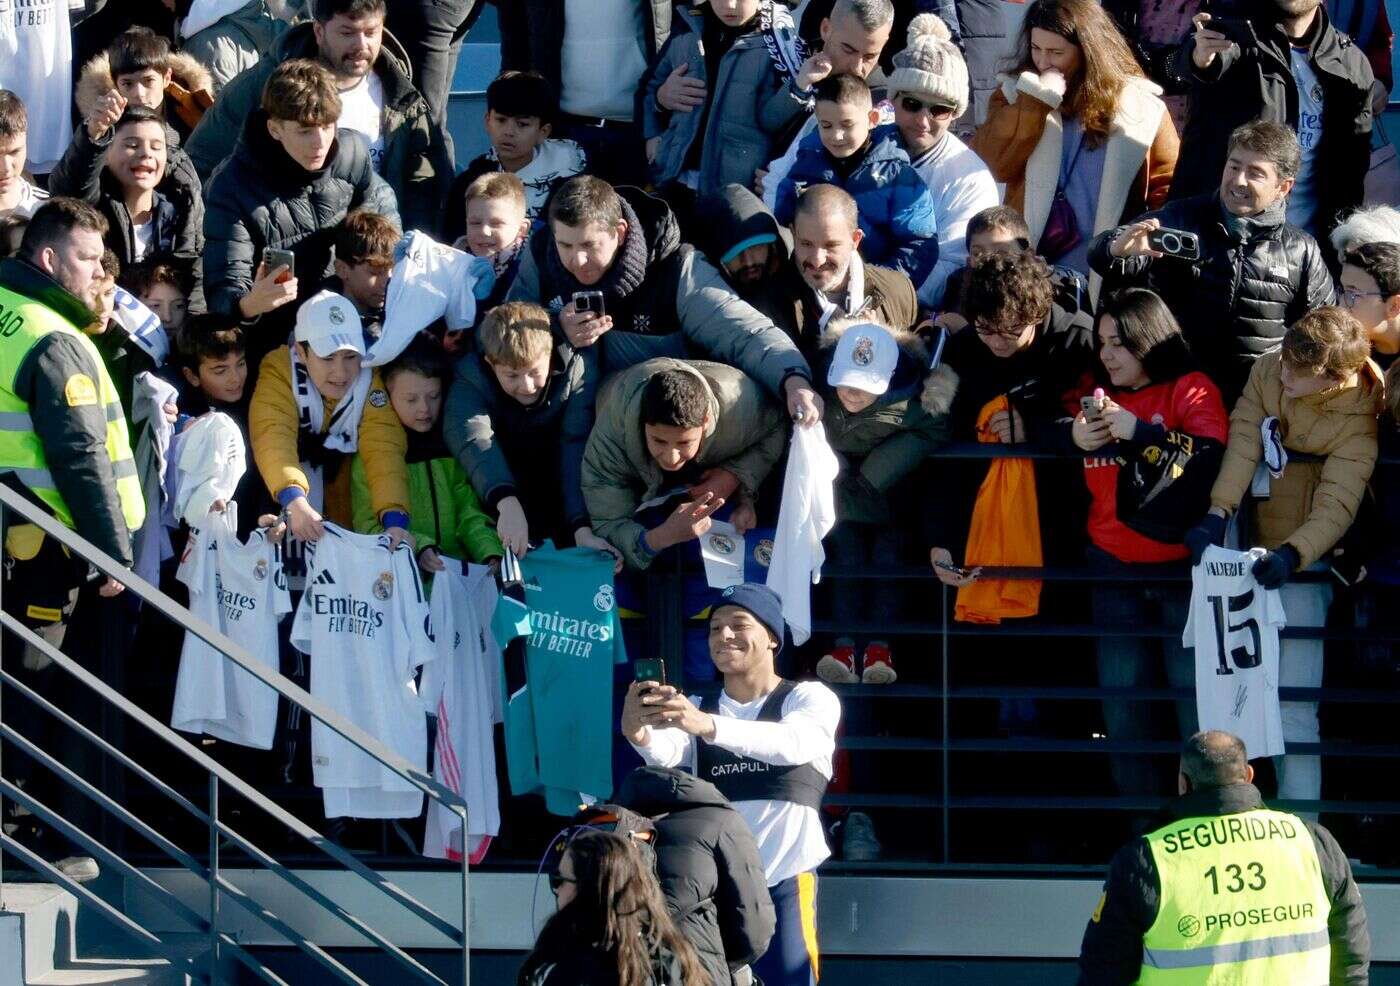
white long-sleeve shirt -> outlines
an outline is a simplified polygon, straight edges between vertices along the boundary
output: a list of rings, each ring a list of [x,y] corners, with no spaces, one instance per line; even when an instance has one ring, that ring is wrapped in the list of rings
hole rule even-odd
[[[720,692],[713,744],[732,753],[780,766],[809,764],[829,780],[841,710],[837,695],[820,682],[798,682],[783,703],[780,722],[755,721],[768,697],[768,693],[743,704]],[[762,800],[734,801],[734,807],[745,820],[755,837],[769,887],[815,868],[830,855],[818,810],[789,802]],[[633,746],[649,765],[697,770],[695,738],[677,728],[647,729],[646,744]],[[699,696],[691,696],[691,701],[699,705]]]
[[[939,144],[911,163],[929,189],[933,199],[939,246],[939,260],[917,292],[921,308],[934,308],[941,302],[948,277],[966,263],[968,253],[965,238],[967,224],[979,211],[999,205],[1000,199],[994,178],[980,157],[950,131],[946,133]]]

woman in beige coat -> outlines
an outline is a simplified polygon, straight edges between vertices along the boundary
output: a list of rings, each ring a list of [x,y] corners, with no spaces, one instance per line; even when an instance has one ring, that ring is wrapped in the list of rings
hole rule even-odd
[[[1029,226],[1032,244],[1048,261],[1073,268],[1088,276],[1087,245],[1094,235],[1164,203],[1177,160],[1178,138],[1159,87],[1146,78],[1118,29],[1096,0],[1036,0],[1028,10],[1019,41],[1017,67],[993,94],[986,122],[979,127],[972,145],[998,181],[1006,184],[1005,204],[1021,211]],[[1092,296],[1098,299],[1099,277],[1090,277]]]

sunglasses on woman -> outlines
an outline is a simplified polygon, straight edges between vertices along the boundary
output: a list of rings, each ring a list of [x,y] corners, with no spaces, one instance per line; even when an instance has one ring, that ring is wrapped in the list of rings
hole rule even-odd
[[[944,118],[952,115],[955,107],[929,102],[927,103],[910,96],[903,96],[900,100],[901,107],[908,113],[917,114],[926,110],[935,118]]]
[[[557,897],[563,885],[567,883],[577,883],[576,879],[563,876],[557,873],[551,873],[548,878],[551,891]]]

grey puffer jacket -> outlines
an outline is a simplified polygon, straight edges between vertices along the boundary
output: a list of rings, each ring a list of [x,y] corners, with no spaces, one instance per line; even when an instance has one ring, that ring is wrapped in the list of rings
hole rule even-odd
[[[358,132],[341,131],[324,166],[314,173],[301,168],[266,131],[267,114],[259,108],[249,118],[234,154],[209,180],[205,221],[205,291],[210,313],[238,316],[238,302],[249,290],[262,255],[269,248],[292,250],[301,301],[315,293],[333,272],[333,231],[349,211],[362,206],[399,221],[393,191],[373,170],[365,141]],[[273,323],[289,322],[297,305],[291,303],[274,313]],[[274,344],[285,342],[271,327],[256,334]],[[265,353],[272,345],[255,345],[249,355]]]
[[[378,170],[393,189],[402,212],[404,228],[435,233],[440,222],[442,206],[454,174],[443,128],[432,119],[426,100],[413,85],[410,66],[401,44],[386,31],[374,69],[385,90],[381,132],[386,146]],[[260,104],[262,88],[280,63],[293,58],[317,59],[319,55],[311,24],[300,24],[285,32],[269,54],[228,84],[187,141],[186,149],[201,176],[208,176],[233,152],[245,121]]]
[[[216,96],[234,78],[257,63],[262,53],[270,50],[287,27],[286,23],[273,16],[265,0],[249,0],[245,4],[184,40],[182,50],[199,61],[210,73]]]
[[[1247,238],[1236,240],[1226,227],[1218,192],[1172,202],[1140,218],[1157,218],[1163,227],[1195,233],[1200,237],[1201,259],[1192,263],[1171,257],[1114,259],[1108,249],[1122,227],[1106,231],[1094,239],[1089,250],[1089,265],[1104,278],[1139,283],[1157,292],[1175,314],[1203,370],[1221,387],[1228,408],[1240,394],[1255,359],[1278,346],[1288,326],[1311,309],[1335,303],[1334,285],[1317,242],[1306,232],[1283,221],[1282,209],[1273,218],[1256,222]]]
[[[764,0],[749,32],[736,38],[719,59],[714,81],[710,79],[705,49],[706,15],[697,8],[676,6],[672,34],[661,54],[642,81],[643,137],[661,139],[650,173],[656,186],[677,179],[685,169],[695,141],[701,140],[698,189],[700,195],[716,194],[728,184],[752,185],[755,170],[764,167],[779,149],[773,144],[797,116],[809,109],[808,98],[796,90],[791,79],[780,72],[764,38],[773,32],[775,0]],[[670,74],[682,65],[688,66],[687,77],[705,83],[709,105],[686,112],[671,112],[657,105],[657,93]]]
[[[637,188],[618,187],[628,231],[612,264],[598,284],[583,286],[565,269],[558,256],[551,225],[545,225],[530,236],[507,300],[528,301],[543,305],[555,316],[579,290],[602,290],[606,314],[613,318],[613,328],[599,340],[601,372],[606,375],[655,357],[712,359],[735,366],[777,395],[790,375],[811,379],[809,366],[787,334],[743,300],[700,252],[680,241],[679,227],[667,204]]]

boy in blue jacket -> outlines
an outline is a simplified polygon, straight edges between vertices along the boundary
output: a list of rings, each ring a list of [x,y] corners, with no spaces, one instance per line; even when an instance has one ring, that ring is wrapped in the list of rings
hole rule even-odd
[[[914,283],[920,285],[939,259],[934,203],[928,188],[901,147],[897,125],[876,126],[878,119],[868,84],[856,76],[842,74],[822,79],[816,86],[815,107],[818,129],[801,141],[796,160],[777,190],[775,216],[781,224],[791,225],[800,193],[809,185],[830,184],[843,188],[856,200],[862,237],[860,252],[867,263],[893,267],[906,273]]]

